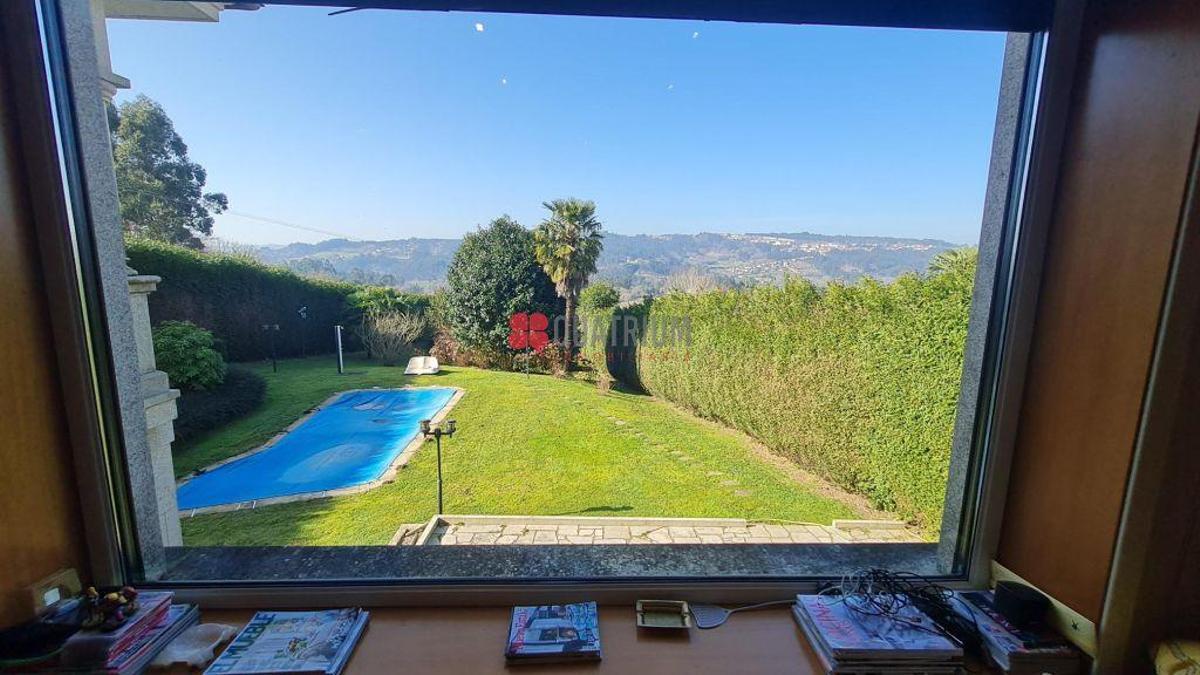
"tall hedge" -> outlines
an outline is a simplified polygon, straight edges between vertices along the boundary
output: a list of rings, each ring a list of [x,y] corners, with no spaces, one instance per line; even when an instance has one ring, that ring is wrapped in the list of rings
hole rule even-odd
[[[974,257],[966,264],[922,276],[906,275],[887,285],[868,280],[851,285],[833,284],[821,289],[804,280],[791,280],[782,287],[672,295],[619,311],[618,315],[648,316],[650,331],[642,331],[631,359],[613,358],[610,344],[607,369],[619,379],[753,436],[775,451],[850,490],[865,495],[877,507],[895,511],[932,534],[939,527],[946,485],[974,274]],[[690,324],[690,339],[671,340],[661,329],[680,325],[681,318]]]
[[[304,278],[286,269],[266,265],[247,257],[207,253],[155,241],[132,239],[125,242],[129,264],[140,273],[163,277],[158,290],[149,297],[151,320],[154,325],[167,320],[188,321],[212,331],[227,359],[234,361],[247,361],[269,357],[270,335],[262,329],[262,325],[280,325],[275,335],[277,353],[280,358],[333,352],[335,348],[333,326],[346,321],[346,297],[360,288],[351,283]],[[307,306],[307,319],[301,318],[298,310]]]

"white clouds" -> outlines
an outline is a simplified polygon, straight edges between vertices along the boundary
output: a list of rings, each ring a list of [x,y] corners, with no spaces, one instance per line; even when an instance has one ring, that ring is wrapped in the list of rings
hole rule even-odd
[[[474,23],[474,30],[477,32],[484,32],[485,28],[484,24],[481,22],[478,22]]]
[[[692,34],[692,39],[698,39],[700,35],[701,34],[697,31],[694,31]]]
[[[507,77],[503,76],[500,79],[500,84],[505,87],[508,83]]]

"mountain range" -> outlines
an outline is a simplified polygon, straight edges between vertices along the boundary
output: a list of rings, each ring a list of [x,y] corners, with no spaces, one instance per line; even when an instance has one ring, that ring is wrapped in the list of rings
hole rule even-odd
[[[887,282],[906,272],[923,272],[935,255],[961,246],[941,240],[812,234],[803,233],[726,234],[718,233],[648,235],[605,234],[603,250],[594,279],[608,281],[621,290],[623,298],[635,298],[676,288],[684,290],[778,283],[788,276],[803,277],[821,284],[836,280],[849,282],[867,276]],[[444,284],[446,273],[460,239],[411,238],[381,241],[333,239],[314,244],[300,243],[255,248],[252,254],[267,263],[287,266],[299,273],[391,286],[414,291],[430,291]]]

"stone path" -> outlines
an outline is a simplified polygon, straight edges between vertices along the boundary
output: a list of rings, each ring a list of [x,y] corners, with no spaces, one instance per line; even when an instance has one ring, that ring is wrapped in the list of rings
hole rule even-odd
[[[737,543],[768,544],[804,543],[921,543],[920,537],[900,523],[888,521],[836,521],[830,525],[787,523],[759,523],[736,519],[637,518],[441,515],[424,525],[419,535],[414,536],[417,525],[403,525],[391,542],[395,545],[596,545],[619,544],[732,544]]]

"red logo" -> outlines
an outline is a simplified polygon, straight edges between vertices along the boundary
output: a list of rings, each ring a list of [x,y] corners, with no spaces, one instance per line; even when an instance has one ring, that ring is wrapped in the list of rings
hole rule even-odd
[[[541,352],[549,342],[547,331],[549,324],[547,317],[539,312],[530,313],[520,312],[512,315],[509,322],[510,328],[508,343],[513,350],[521,350],[530,348],[535,352]]]

